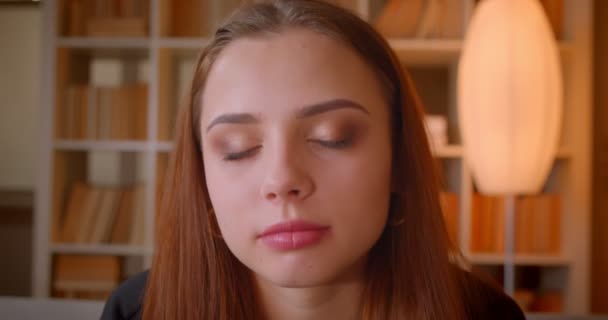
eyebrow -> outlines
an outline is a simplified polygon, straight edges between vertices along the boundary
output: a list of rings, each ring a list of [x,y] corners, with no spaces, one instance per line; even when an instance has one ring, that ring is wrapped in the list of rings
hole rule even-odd
[[[303,107],[297,112],[296,117],[298,119],[306,118],[328,112],[335,111],[341,109],[351,109],[359,111],[365,114],[369,115],[369,111],[359,104],[351,100],[345,99],[334,99]],[[224,114],[217,117],[208,125],[206,130],[208,133],[213,126],[220,124],[248,124],[257,123],[260,121],[256,117],[248,113],[230,113],[228,114]]]

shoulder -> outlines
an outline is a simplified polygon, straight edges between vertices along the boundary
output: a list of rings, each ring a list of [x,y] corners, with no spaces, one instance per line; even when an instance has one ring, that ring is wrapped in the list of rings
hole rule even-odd
[[[495,282],[488,277],[480,274],[476,274],[462,269],[462,284],[463,296],[467,310],[471,319],[484,319],[525,320],[524,313],[513,299],[504,293],[503,289],[498,286]]]
[[[148,271],[144,271],[128,279],[115,289],[106,303],[101,318],[103,320],[137,320],[141,319],[141,309],[146,282],[148,275]]]

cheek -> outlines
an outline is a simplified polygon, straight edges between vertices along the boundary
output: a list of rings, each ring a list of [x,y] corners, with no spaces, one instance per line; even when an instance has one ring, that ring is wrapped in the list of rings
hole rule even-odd
[[[251,184],[246,178],[242,176],[238,178],[233,177],[232,171],[226,169],[224,164],[215,159],[205,159],[205,175],[207,188],[209,195],[221,233],[227,242],[231,242],[234,237],[242,238],[247,236],[243,229],[248,224],[244,223],[247,217],[247,203],[250,201],[247,195],[251,194],[250,189]]]
[[[381,142],[373,147],[363,149],[356,157],[352,157],[341,162],[323,175],[319,175],[323,180],[319,185],[323,185],[321,192],[325,194],[323,201],[331,206],[328,211],[335,215],[336,222],[343,225],[345,232],[354,233],[365,233],[372,237],[383,230],[388,214],[390,195],[391,165],[390,154],[388,142],[384,147]]]

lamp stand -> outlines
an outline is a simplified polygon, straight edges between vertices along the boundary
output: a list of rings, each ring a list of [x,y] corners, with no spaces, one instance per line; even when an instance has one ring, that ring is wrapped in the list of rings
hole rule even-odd
[[[505,240],[504,278],[504,287],[505,291],[508,295],[513,296],[515,291],[515,273],[514,236],[515,204],[516,194],[510,194],[505,196]]]

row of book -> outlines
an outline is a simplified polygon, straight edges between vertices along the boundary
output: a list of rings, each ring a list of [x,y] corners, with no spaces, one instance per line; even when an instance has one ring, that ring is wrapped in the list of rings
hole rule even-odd
[[[463,24],[464,0],[437,1],[433,0],[388,0],[378,15],[374,22],[375,26],[379,32],[388,37],[427,38],[457,38],[462,36]]]
[[[560,38],[563,32],[564,16],[564,0],[539,0],[544,10],[548,20],[556,37],[556,38]],[[485,0],[476,0],[476,4],[477,3]]]
[[[464,0],[451,0],[447,1],[429,0],[388,0],[381,10],[374,22],[378,30],[388,37],[433,37],[452,38],[461,37],[464,23]],[[146,36],[148,25],[149,0],[123,0],[119,1],[97,0],[66,0],[65,4],[67,8],[66,26],[67,36]],[[195,36],[200,35],[204,28],[200,25],[202,21],[210,20],[209,12],[217,12],[221,15],[220,19],[226,15],[226,8],[231,9],[235,7],[234,0],[230,0],[230,5],[226,5],[220,0],[222,10],[212,8],[205,0],[181,0],[168,2],[163,11],[176,12],[173,16],[174,33],[179,36],[184,35]],[[556,35],[560,35],[562,31],[563,9],[563,0],[541,0]],[[343,0],[327,1],[352,9],[357,5],[353,1]],[[183,21],[178,17],[183,16],[182,11],[189,18]],[[200,16],[192,18],[192,12],[196,12]]]
[[[122,278],[122,258],[117,256],[93,255],[62,255],[54,256],[52,288],[53,290],[53,296],[66,298],[89,299],[106,300],[110,294],[118,285]]]
[[[205,36],[212,33],[215,28],[235,9],[244,2],[253,2],[253,0],[223,0],[219,1],[201,0],[168,0],[162,2],[161,15],[161,34],[180,37],[185,36],[192,37]]]
[[[56,233],[56,241],[64,243],[78,243],[97,244],[101,243],[122,244],[143,245],[144,235],[144,186],[125,188],[98,187],[81,182],[76,182],[71,190],[65,212],[55,227]]]
[[[98,87],[87,85],[70,85],[67,89],[65,103],[59,106],[57,117],[57,133],[60,138],[67,139],[92,139],[142,140],[146,139],[147,121],[148,86],[144,84],[132,84],[116,87]]]
[[[376,28],[383,34],[388,37],[427,38],[458,38],[462,36],[464,22],[465,0],[449,0],[445,1],[435,0],[387,0],[374,22]],[[563,0],[540,0],[555,34],[558,38],[562,35],[563,15]],[[479,2],[484,0],[475,0]]]
[[[149,6],[149,0],[122,0],[118,1],[98,0],[68,0],[64,2],[67,7],[67,16],[65,29],[68,36],[100,36],[105,37],[120,36],[139,37],[147,35]]]
[[[525,254],[557,254],[560,250],[560,242],[561,200],[559,195],[547,194],[528,196],[518,196],[515,201],[514,226],[514,249],[516,253]],[[502,253],[505,249],[505,198],[498,196],[486,196],[474,193],[471,216],[471,236],[470,251],[478,253]]]

